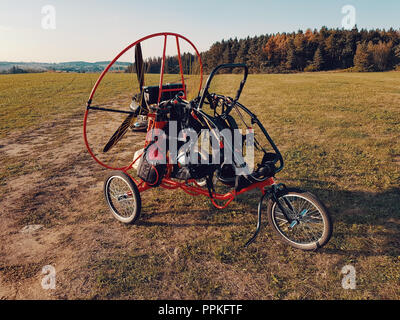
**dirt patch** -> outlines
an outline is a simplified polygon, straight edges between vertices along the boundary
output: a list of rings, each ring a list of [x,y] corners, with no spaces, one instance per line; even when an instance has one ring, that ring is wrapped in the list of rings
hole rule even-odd
[[[65,225],[79,217],[81,213],[78,209],[86,206],[82,191],[95,182],[95,177],[88,167],[92,164],[84,150],[82,140],[67,138],[77,136],[81,131],[82,122],[77,116],[67,121],[62,119],[43,124],[41,128],[15,135],[1,141],[3,155],[21,160],[21,169],[35,162],[40,165],[36,171],[26,174],[18,172],[13,176],[7,177],[6,184],[2,189],[7,196],[1,198],[0,202],[1,208],[0,237],[1,241],[0,250],[1,259],[4,265],[0,266],[0,272],[2,281],[0,287],[0,297],[11,298],[46,297],[39,284],[40,276],[39,272],[44,265],[57,262],[64,254],[55,251],[61,239]],[[33,233],[23,233],[19,232],[25,225],[40,224],[45,227]],[[35,278],[37,293],[27,290],[19,290]],[[61,135],[68,130],[69,135]],[[21,288],[16,291],[15,286]]]
[[[119,224],[110,227],[108,222],[112,220],[103,202],[102,187],[105,172],[89,155],[84,145],[82,135],[82,116],[77,114],[68,119],[60,119],[45,123],[39,128],[11,136],[0,141],[2,157],[8,161],[8,165],[18,164],[18,170],[6,175],[1,189],[7,196],[0,199],[0,271],[0,299],[63,298],[80,297],[90,294],[90,289],[84,290],[90,276],[87,272],[88,261],[96,260],[97,255],[105,256],[115,248],[129,247],[131,240],[128,235],[121,235],[121,228],[125,228]],[[57,289],[53,291],[44,291],[40,284],[43,277],[41,270],[44,265],[53,265],[57,271]],[[118,158],[132,159],[132,152],[125,142],[117,151]],[[29,225],[42,225],[42,228],[31,233],[20,233],[21,229]],[[108,133],[102,135],[101,143],[107,139],[107,134],[116,129],[111,124]]]
[[[27,263],[29,264],[21,265],[9,265],[0,267],[0,271],[2,275],[6,282],[13,282],[28,279],[33,277],[37,275],[37,274],[40,270],[41,266],[37,263]]]

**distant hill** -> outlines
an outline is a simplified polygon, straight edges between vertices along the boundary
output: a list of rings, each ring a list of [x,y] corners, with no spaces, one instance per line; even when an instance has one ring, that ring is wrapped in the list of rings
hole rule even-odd
[[[27,62],[0,62],[0,73],[6,73],[13,69],[14,67],[27,72],[38,72],[53,71],[76,72],[84,73],[89,72],[99,72],[103,71],[110,62],[106,61],[95,62],[93,63],[82,61],[65,62],[59,63],[49,63]],[[116,62],[111,69],[113,71],[124,71],[131,64],[128,62]]]

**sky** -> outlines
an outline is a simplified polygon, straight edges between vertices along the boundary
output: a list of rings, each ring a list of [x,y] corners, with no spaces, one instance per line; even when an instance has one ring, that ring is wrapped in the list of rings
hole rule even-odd
[[[111,60],[124,48],[131,43],[149,34],[166,31],[179,33],[190,39],[201,52],[207,50],[211,44],[222,39],[241,38],[269,33],[288,32],[325,27],[342,28],[342,20],[346,14],[341,13],[344,5],[351,5],[356,9],[355,22],[359,28],[391,28],[400,29],[400,0],[394,0],[278,0],[274,1],[264,0],[151,0],[144,1],[128,0],[43,0],[0,0],[0,61],[43,62],[86,61],[90,62]],[[159,56],[158,47],[149,47],[145,56]],[[49,11],[42,12],[42,8],[49,5],[55,9],[55,16],[49,16]]]

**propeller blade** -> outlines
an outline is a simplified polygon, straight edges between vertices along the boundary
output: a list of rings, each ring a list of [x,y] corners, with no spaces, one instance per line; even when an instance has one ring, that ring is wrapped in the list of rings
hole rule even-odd
[[[136,71],[139,83],[140,89],[141,93],[142,92],[144,84],[144,64],[142,52],[141,45],[142,44],[138,43],[135,48],[135,63]]]
[[[133,115],[129,115],[123,122],[121,125],[113,135],[110,139],[106,145],[103,150],[104,153],[106,153],[120,141],[126,133],[131,125],[136,116]]]

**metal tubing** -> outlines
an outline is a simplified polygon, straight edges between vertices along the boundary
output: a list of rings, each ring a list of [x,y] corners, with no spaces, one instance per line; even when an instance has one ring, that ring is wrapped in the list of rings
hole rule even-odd
[[[134,112],[119,110],[106,108],[96,107],[88,106],[87,109],[94,110],[104,111],[109,112],[119,113],[126,114],[134,115],[135,114]]]
[[[239,100],[241,93],[247,79],[248,75],[248,69],[247,65],[243,64],[224,64],[217,66],[211,73],[207,81],[204,90],[197,108],[198,108],[199,111],[202,107],[206,97],[208,93],[208,90],[210,86],[212,80],[218,71],[222,69],[231,68],[243,68],[244,70],[244,76],[236,96],[235,101]]]
[[[262,204],[264,200],[270,194],[267,192],[264,194],[263,194],[260,200],[258,207],[258,218],[257,227],[255,232],[252,238],[248,240],[246,244],[245,243],[245,248],[248,248],[256,239],[261,229],[262,219]]]

